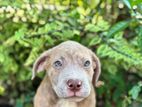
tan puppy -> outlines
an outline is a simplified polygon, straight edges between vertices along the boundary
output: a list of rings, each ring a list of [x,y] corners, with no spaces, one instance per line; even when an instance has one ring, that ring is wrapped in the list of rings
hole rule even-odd
[[[38,89],[34,99],[34,107],[96,107],[96,103],[95,92],[93,86],[93,85],[97,85],[97,82],[101,72],[100,67],[100,62],[96,55],[90,50],[82,45],[76,42],[72,41],[66,41],[51,49],[42,53],[39,57],[35,62],[33,68],[33,74],[32,78],[34,78],[36,73],[41,71],[46,70],[46,74],[43,80]]]

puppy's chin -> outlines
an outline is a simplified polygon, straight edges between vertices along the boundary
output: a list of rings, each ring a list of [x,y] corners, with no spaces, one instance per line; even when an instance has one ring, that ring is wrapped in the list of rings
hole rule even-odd
[[[79,102],[83,100],[85,98],[81,97],[69,97],[65,98],[65,99],[71,102]]]

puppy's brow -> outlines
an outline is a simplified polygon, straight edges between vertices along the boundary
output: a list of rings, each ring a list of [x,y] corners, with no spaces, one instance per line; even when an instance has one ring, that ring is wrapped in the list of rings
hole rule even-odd
[[[80,61],[83,61],[88,60],[90,59],[81,55],[78,55],[76,58]]]
[[[54,61],[58,60],[62,60],[66,59],[62,56],[60,56],[54,59],[56,60]]]

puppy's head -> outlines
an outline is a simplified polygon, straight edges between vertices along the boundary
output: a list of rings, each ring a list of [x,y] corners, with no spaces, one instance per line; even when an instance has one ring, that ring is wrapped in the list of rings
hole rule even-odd
[[[97,82],[100,75],[100,61],[92,51],[78,43],[73,41],[66,41],[55,47],[41,54],[34,64],[33,69],[33,74],[32,78],[34,78],[35,74],[38,72],[45,70],[47,71],[48,78],[49,78],[52,85],[53,86],[51,86],[59,98],[71,99],[71,100],[75,101],[79,101],[89,96],[91,89],[92,83],[95,85]]]

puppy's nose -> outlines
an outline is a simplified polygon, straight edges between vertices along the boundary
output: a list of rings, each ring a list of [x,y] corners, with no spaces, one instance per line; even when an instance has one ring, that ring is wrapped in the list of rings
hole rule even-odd
[[[67,82],[68,89],[70,89],[70,90],[75,92],[80,90],[82,86],[82,81],[78,80],[79,79],[73,80],[74,79],[69,79]]]

